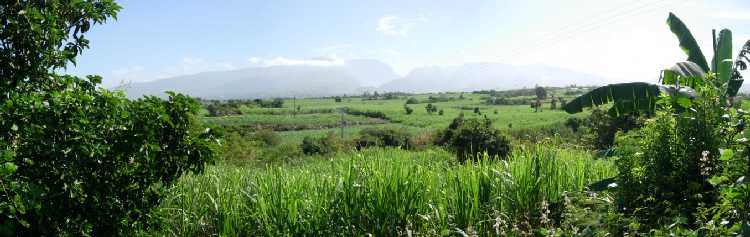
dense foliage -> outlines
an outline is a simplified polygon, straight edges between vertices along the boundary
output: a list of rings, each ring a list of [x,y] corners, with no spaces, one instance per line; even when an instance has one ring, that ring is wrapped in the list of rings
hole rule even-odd
[[[321,155],[330,154],[344,149],[344,145],[340,139],[332,132],[322,137],[317,137],[305,136],[300,146],[303,153],[307,155]]]
[[[357,149],[361,149],[369,147],[385,146],[392,147],[399,147],[405,149],[409,149],[414,147],[413,140],[412,142],[411,134],[403,130],[388,127],[390,128],[367,128],[360,131],[360,137],[355,140]]]
[[[511,149],[509,139],[496,128],[492,127],[492,121],[486,118],[482,119],[474,118],[466,118],[459,116],[444,130],[440,132],[435,143],[439,145],[446,145],[456,152],[457,159],[460,161],[472,160],[476,161],[486,155],[490,158],[504,158],[509,154]]]
[[[94,25],[103,23],[116,15],[120,7],[111,0],[59,1],[6,1],[0,7],[0,42],[0,77],[4,78],[0,86],[0,148],[2,155],[0,197],[0,234],[24,236],[57,235],[86,235],[107,236],[131,233],[134,226],[148,226],[151,210],[158,205],[164,189],[172,184],[185,172],[200,172],[213,158],[214,135],[210,129],[201,128],[194,118],[200,107],[196,100],[172,93],[166,101],[153,97],[130,101],[122,93],[96,88],[101,79],[98,75],[84,78],[55,74],[56,70],[64,67],[89,46],[83,35]]]

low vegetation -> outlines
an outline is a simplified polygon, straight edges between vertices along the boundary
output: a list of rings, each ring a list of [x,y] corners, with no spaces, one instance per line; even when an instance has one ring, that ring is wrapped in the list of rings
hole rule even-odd
[[[671,13],[667,22],[689,59],[661,72],[660,84],[642,83],[613,84],[598,88],[538,86],[532,89],[419,94],[375,91],[358,96],[217,101],[194,99],[171,91],[165,99],[154,97],[128,99],[123,93],[99,88],[100,76],[82,78],[59,73],[89,45],[84,35],[93,27],[115,17],[120,7],[112,1],[10,1],[0,7],[2,49],[0,55],[0,139],[0,236],[552,236],[750,236],[750,133],[747,126],[750,104],[739,92],[750,53],[750,41],[744,44],[736,58],[732,58],[732,32],[724,28],[715,39],[714,59],[708,62],[685,24]]]

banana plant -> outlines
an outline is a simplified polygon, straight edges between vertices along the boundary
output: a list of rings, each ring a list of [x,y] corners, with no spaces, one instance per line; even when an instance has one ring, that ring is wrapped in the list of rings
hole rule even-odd
[[[688,28],[676,15],[670,12],[667,22],[670,29],[678,38],[679,44],[688,57],[686,61],[677,63],[670,68],[662,70],[658,84],[647,83],[643,82],[610,84],[593,90],[572,100],[564,108],[566,112],[571,113],[582,112],[584,108],[613,103],[609,113],[616,116],[623,114],[634,112],[651,113],[655,110],[657,98],[664,95],[674,98],[678,102],[691,99],[696,96],[695,89],[699,90],[707,84],[722,89],[726,98],[735,97],[744,81],[739,71],[747,69],[748,55],[750,55],[750,40],[744,45],[737,58],[736,62],[732,62],[732,34],[730,30],[726,29],[721,30],[714,43],[714,55],[710,66],[698,44]],[[716,76],[709,77],[710,73]]]

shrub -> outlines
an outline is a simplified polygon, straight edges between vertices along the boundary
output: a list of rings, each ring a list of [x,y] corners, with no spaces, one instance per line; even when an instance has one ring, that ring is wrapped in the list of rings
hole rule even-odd
[[[425,107],[427,113],[431,115],[433,113],[438,111],[437,107],[430,103],[428,103]]]
[[[419,102],[416,98],[412,97],[411,97],[404,103],[409,104],[418,104]]]
[[[575,133],[579,131],[579,129],[582,125],[583,121],[579,118],[575,117],[570,117],[572,118],[568,118],[565,122],[564,125],[569,128]]]
[[[590,133],[588,139],[590,144],[596,149],[609,149],[613,144],[615,140],[615,136],[618,131],[628,132],[632,129],[643,127],[643,120],[638,114],[629,114],[613,117],[603,110],[597,108],[593,110],[590,116],[585,121],[585,126],[589,129]]]
[[[347,114],[354,115],[363,116],[371,118],[374,118],[386,120],[390,119],[386,116],[386,114],[380,111],[362,111],[346,107],[344,109],[343,107],[343,112]]]
[[[321,155],[334,153],[342,150],[343,146],[342,142],[338,138],[333,132],[329,132],[326,136],[317,138],[308,136],[304,137],[302,143],[300,147],[303,153],[307,155],[314,155],[319,154]]]
[[[690,109],[674,115],[667,106],[664,112],[658,112],[655,119],[649,121],[640,133],[641,141],[639,149],[626,149],[628,158],[617,160],[618,172],[617,182],[621,186],[618,190],[618,204],[625,214],[638,218],[640,223],[645,223],[644,230],[670,224],[675,217],[686,218],[685,224],[692,225],[696,220],[698,211],[703,207],[714,205],[718,197],[718,191],[709,182],[710,178],[719,173],[719,146],[727,143],[731,136],[724,135],[730,130],[721,129],[722,115],[718,100],[706,95],[707,99],[695,98]]]
[[[440,109],[438,113],[438,115],[442,116],[443,114],[444,116],[444,110],[442,109]]]
[[[413,113],[413,109],[405,104],[404,106],[405,112],[408,115]]]
[[[462,162],[468,159],[476,161],[486,153],[491,158],[503,158],[507,157],[511,149],[509,139],[505,136],[497,129],[492,126],[492,121],[486,118],[482,119],[475,118],[465,119],[462,117],[458,117],[451,123],[447,129],[442,132],[440,140],[436,143],[442,143],[447,145],[456,152],[458,160]]]
[[[413,143],[411,138],[411,134],[403,130],[394,128],[366,128],[360,131],[360,137],[355,141],[357,149],[360,149],[373,146],[379,146],[400,147],[404,149],[409,149],[413,147]]]
[[[100,236],[129,235],[137,225],[148,226],[148,217],[163,197],[165,188],[170,187],[184,172],[201,172],[206,164],[214,159],[215,133],[201,126],[196,118],[200,105],[195,99],[169,92],[167,101],[152,96],[130,101],[122,92],[113,92],[100,88],[101,76],[78,77],[56,74],[89,45],[84,35],[94,24],[99,24],[116,15],[120,8],[114,1],[24,1],[4,2],[0,8],[0,17],[5,22],[0,31],[0,39],[4,44],[0,54],[0,96],[0,141],[2,190],[0,194],[0,232],[13,236]]]
[[[253,135],[253,140],[259,141],[266,145],[267,146],[275,146],[280,144],[281,143],[281,139],[277,133],[272,130],[268,129],[261,129],[256,131]]]

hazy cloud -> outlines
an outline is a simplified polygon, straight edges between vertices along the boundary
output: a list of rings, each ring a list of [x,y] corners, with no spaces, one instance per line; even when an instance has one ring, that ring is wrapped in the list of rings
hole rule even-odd
[[[309,59],[292,59],[284,57],[277,57],[270,59],[265,59],[256,57],[252,57],[247,61],[253,66],[272,66],[295,65],[323,66],[329,66],[344,65],[344,60],[339,58],[333,57],[324,57]]]
[[[412,29],[418,24],[416,23],[427,22],[427,18],[423,17],[413,18],[405,18],[389,15],[379,18],[377,25],[376,30],[386,35],[394,35],[398,36],[407,37]]]
[[[738,20],[750,20],[750,13],[748,13],[750,9],[738,9],[740,10],[722,11],[711,11],[705,14],[709,17],[723,19]]]

